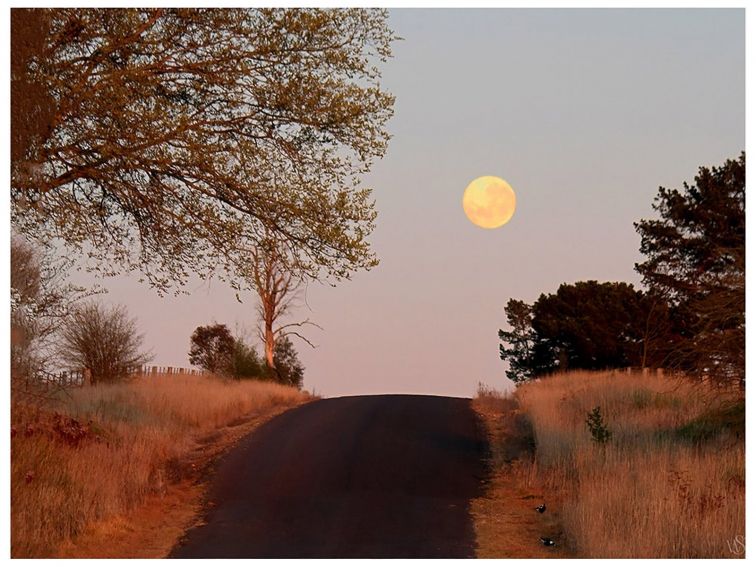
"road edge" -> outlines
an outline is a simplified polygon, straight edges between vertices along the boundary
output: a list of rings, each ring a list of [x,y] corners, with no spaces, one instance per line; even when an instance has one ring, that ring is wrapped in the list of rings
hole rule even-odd
[[[252,414],[196,438],[194,447],[179,459],[169,464],[171,482],[162,493],[148,496],[143,503],[126,514],[113,517],[86,530],[74,540],[63,542],[51,557],[58,558],[153,559],[166,558],[187,531],[201,523],[209,504],[207,493],[209,483],[219,461],[244,438],[272,419],[286,412],[318,399],[314,396],[291,405],[277,406],[261,414]]]

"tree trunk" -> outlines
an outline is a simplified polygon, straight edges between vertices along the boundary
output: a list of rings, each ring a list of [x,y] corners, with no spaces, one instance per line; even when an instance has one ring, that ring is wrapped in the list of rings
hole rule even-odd
[[[265,352],[267,365],[271,370],[275,371],[274,350],[275,344],[275,340],[273,331],[272,326],[272,321],[266,321],[265,328]]]

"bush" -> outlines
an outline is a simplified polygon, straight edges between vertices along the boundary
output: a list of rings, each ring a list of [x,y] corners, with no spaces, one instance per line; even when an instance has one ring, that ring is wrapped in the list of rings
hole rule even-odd
[[[73,312],[62,327],[58,351],[63,362],[74,368],[86,368],[91,370],[91,383],[110,382],[123,378],[136,367],[140,367],[151,359],[151,355],[142,351],[143,335],[138,334],[135,320],[129,317],[124,306],[106,307],[98,303],[87,303]]]
[[[247,344],[241,339],[235,339],[233,358],[233,373],[235,378],[240,379],[264,379],[266,376],[266,370],[265,366],[261,361],[257,353],[253,347]]]
[[[276,340],[274,353],[275,369],[267,369],[273,379],[281,384],[294,387],[301,389],[303,385],[303,378],[304,368],[299,361],[297,352],[288,336],[283,336]]]
[[[601,413],[600,407],[596,406],[591,412],[589,412],[586,420],[586,424],[591,434],[593,441],[600,444],[604,444],[611,439],[612,433],[604,422]]]

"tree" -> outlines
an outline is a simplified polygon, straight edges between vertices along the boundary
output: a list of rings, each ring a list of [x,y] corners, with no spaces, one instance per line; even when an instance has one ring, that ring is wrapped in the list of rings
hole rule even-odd
[[[49,31],[50,20],[46,11],[30,9],[13,8],[11,14],[11,162],[22,167],[26,152],[35,153],[38,147],[49,135],[54,119],[55,101],[45,87],[35,82],[34,78],[27,72],[27,68],[34,58],[44,51]],[[27,175],[33,173],[27,170]]]
[[[573,284],[562,284],[554,294],[542,294],[532,306],[518,300],[510,299],[505,310],[512,331],[499,331],[499,337],[505,344],[500,346],[501,358],[509,362],[508,377],[516,383],[557,370],[578,369],[598,369],[636,366],[653,360],[649,350],[650,341],[664,312],[651,297],[623,282],[608,282],[586,281]]]
[[[359,178],[384,154],[389,136],[384,126],[392,114],[393,97],[381,88],[377,63],[389,59],[394,33],[387,27],[387,10],[356,9],[89,9],[13,10],[12,57],[13,160],[11,166],[12,221],[25,233],[46,241],[59,237],[75,250],[86,252],[104,274],[138,268],[159,292],[185,282],[192,271],[203,277],[216,274],[238,284],[239,242],[258,242],[265,233],[275,233],[311,277],[347,278],[354,270],[371,268],[378,263],[366,240],[374,226],[375,212],[369,189],[359,189]],[[42,43],[28,33],[34,29],[47,32]],[[29,112],[23,97],[35,96],[34,113]]]
[[[123,378],[152,359],[152,355],[142,350],[143,336],[137,332],[136,321],[128,316],[125,306],[106,307],[98,303],[91,302],[77,308],[64,323],[59,341],[58,353],[62,361],[75,368],[86,368],[90,370],[92,384],[115,381]]]
[[[622,282],[609,282],[601,283],[592,280],[569,285],[563,283],[555,294],[541,295],[533,307],[533,327],[538,337],[550,342],[560,358],[556,363],[561,370],[569,368],[594,369],[613,368],[639,365],[642,349],[642,340],[649,307],[642,292],[634,289],[633,285]]]
[[[653,206],[660,218],[636,222],[634,227],[641,236],[641,251],[647,259],[635,266],[651,290],[669,301],[676,337],[667,358],[668,365],[724,381],[743,381],[745,376],[745,154],[741,153],[738,159],[728,160],[720,167],[701,167],[693,185],[684,182],[682,190],[660,187]]]
[[[276,340],[275,351],[275,362],[273,376],[276,381],[282,384],[295,387],[301,390],[303,383],[304,368],[299,361],[297,353],[289,337],[284,335],[280,337]]]
[[[312,347],[312,343],[295,329],[308,325],[318,326],[308,319],[297,322],[291,322],[283,325],[278,322],[288,314],[297,297],[298,291],[304,280],[304,276],[295,259],[288,256],[284,247],[274,236],[268,235],[258,246],[250,250],[248,264],[239,271],[245,272],[248,284],[258,297],[258,316],[260,323],[259,337],[264,347],[265,359],[268,368],[275,372],[276,367],[275,352],[277,341],[290,334],[298,336]]]
[[[533,372],[533,349],[536,338],[532,325],[532,307],[526,303],[512,298],[508,301],[505,311],[511,331],[499,330],[499,339],[510,347],[506,348],[504,344],[499,345],[501,360],[509,360],[509,367],[506,374],[509,379],[516,383],[524,381],[530,378]]]
[[[41,249],[16,234],[11,237],[10,263],[11,295],[11,372],[12,386],[15,392],[21,387],[26,390],[35,383],[47,367],[52,365],[53,347],[55,335],[72,310],[82,299],[102,291],[96,288],[89,290],[66,282],[70,263],[54,256],[49,250]]]
[[[225,324],[214,324],[213,325],[197,327],[191,336],[190,343],[189,360],[192,365],[198,366],[211,373],[227,373],[233,370],[233,363],[235,351],[238,345]]]

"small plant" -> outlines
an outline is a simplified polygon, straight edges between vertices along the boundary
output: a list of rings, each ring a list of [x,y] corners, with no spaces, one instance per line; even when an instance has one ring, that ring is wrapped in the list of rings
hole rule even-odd
[[[605,423],[602,415],[601,414],[600,406],[596,406],[592,411],[587,414],[586,424],[591,434],[593,441],[600,444],[604,444],[611,439],[612,434]]]

